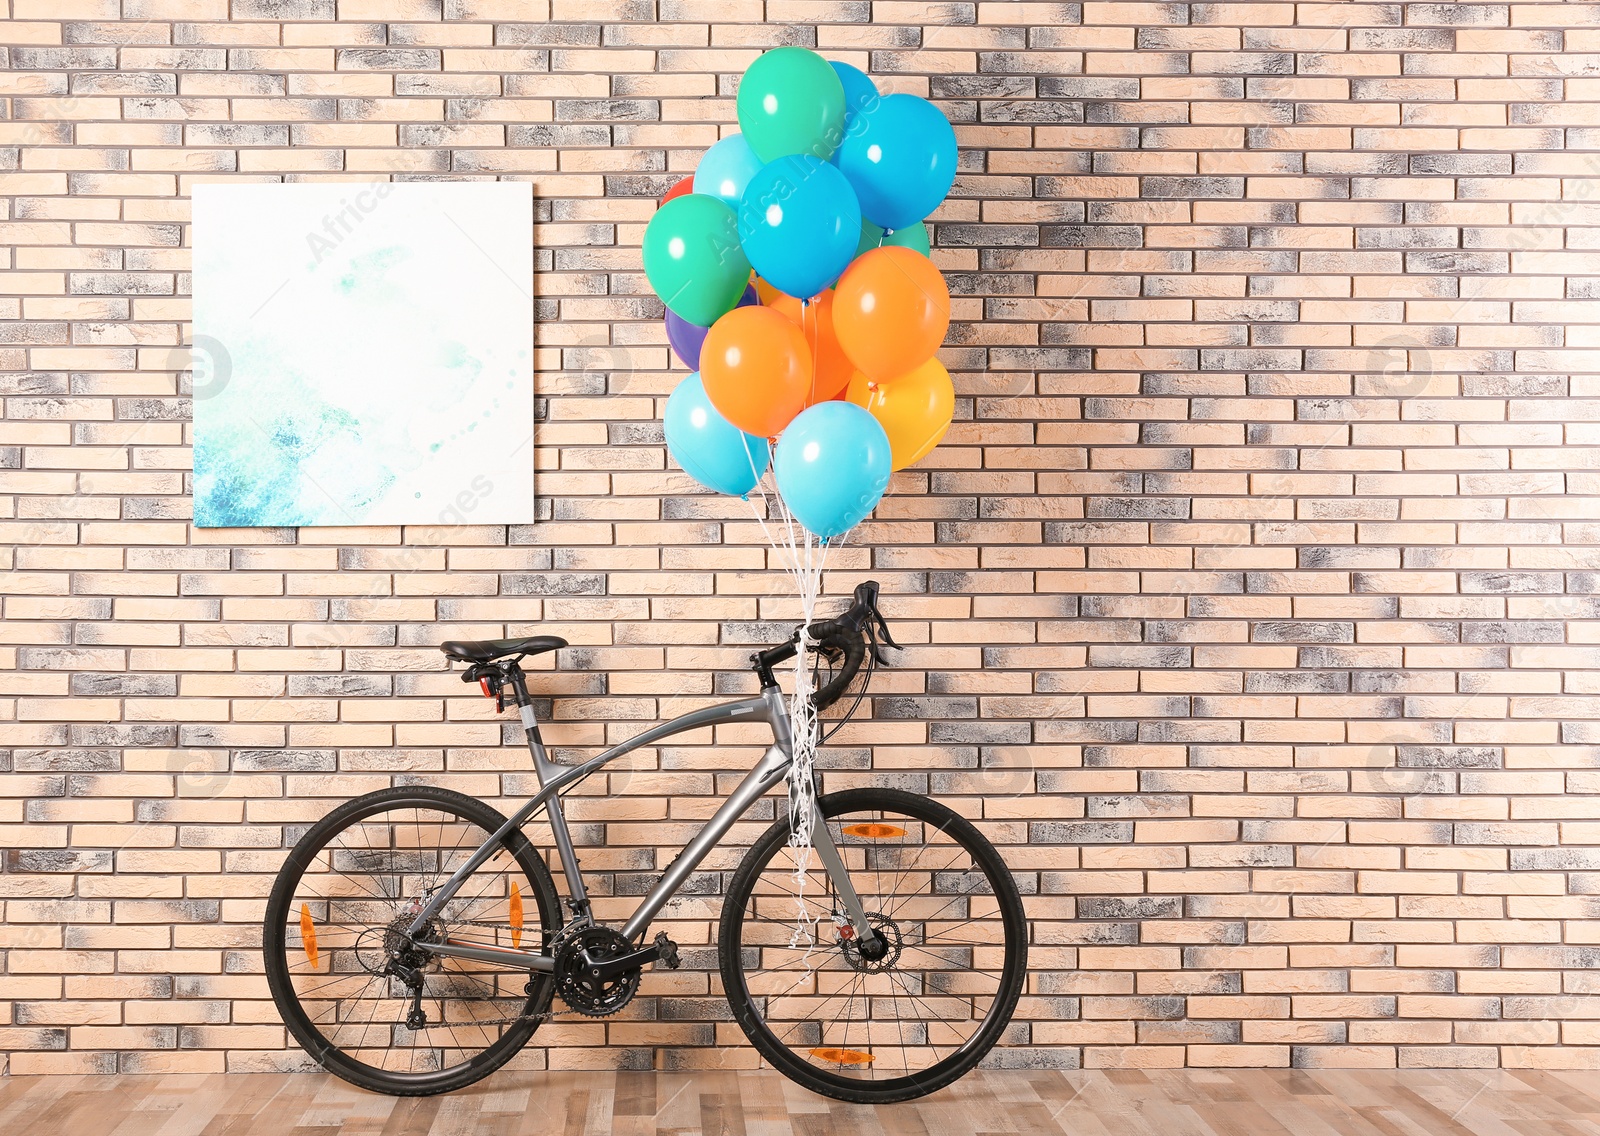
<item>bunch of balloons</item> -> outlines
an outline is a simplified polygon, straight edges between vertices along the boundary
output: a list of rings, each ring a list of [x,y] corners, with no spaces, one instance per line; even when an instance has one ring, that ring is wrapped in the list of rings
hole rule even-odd
[[[863,72],[799,47],[781,47],[762,54],[744,73],[737,95],[739,130],[709,148],[694,173],[668,191],[644,233],[645,275],[665,304],[668,342],[692,373],[670,395],[663,420],[669,452],[690,476],[715,491],[744,496],[757,486],[771,461],[777,491],[793,518],[818,539],[837,538],[873,511],[892,473],[922,459],[944,437],[954,409],[951,377],[935,356],[949,325],[949,292],[930,259],[925,219],[949,193],[958,161],[954,131],[945,116],[926,99],[907,94],[881,95]]]

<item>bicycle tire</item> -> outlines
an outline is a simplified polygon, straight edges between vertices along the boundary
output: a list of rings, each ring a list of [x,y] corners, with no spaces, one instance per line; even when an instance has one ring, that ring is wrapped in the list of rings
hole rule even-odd
[[[499,1039],[472,1060],[432,1073],[400,1073],[376,1068],[334,1047],[305,1013],[291,977],[286,930],[290,907],[307,866],[339,835],[358,822],[381,812],[409,807],[450,813],[493,834],[507,819],[494,808],[474,798],[444,788],[420,785],[383,789],[342,804],[310,828],[290,852],[275,881],[264,916],[263,954],[268,984],[279,1013],[294,1039],[323,1069],[362,1088],[395,1096],[423,1096],[453,1091],[491,1075],[520,1051],[540,1024],[534,1017],[513,1023]],[[503,843],[527,880],[545,933],[559,929],[559,899],[547,865],[521,831],[514,830]],[[549,1007],[553,981],[547,974],[529,973],[533,992],[528,995],[525,1012]]]
[[[816,1093],[855,1103],[884,1103],[915,1099],[943,1088],[974,1068],[997,1042],[1010,1021],[1025,982],[1027,962],[1027,925],[1017,884],[997,851],[975,826],[939,802],[898,790],[868,787],[826,795],[817,800],[825,821],[847,814],[877,811],[916,818],[962,846],[985,876],[996,902],[1004,936],[1004,967],[987,1016],[978,1031],[953,1054],[924,1070],[878,1081],[835,1074],[805,1060],[782,1042],[767,1024],[746,981],[745,913],[765,868],[790,839],[788,818],[775,822],[750,849],[735,872],[724,901],[719,930],[719,961],[726,995],[737,1023],[761,1055],[784,1075]]]

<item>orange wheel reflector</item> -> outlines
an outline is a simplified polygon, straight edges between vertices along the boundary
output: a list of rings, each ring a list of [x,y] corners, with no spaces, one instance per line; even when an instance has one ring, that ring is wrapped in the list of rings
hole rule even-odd
[[[302,946],[311,967],[316,968],[318,961],[318,951],[316,935],[314,924],[307,905],[302,903],[300,918],[300,928],[302,939]]]
[[[513,880],[511,887],[511,892],[509,902],[509,918],[513,948],[520,948],[524,926],[524,912],[522,896],[519,885]]]
[[[842,830],[844,835],[869,839],[885,839],[903,837],[907,835],[905,828],[894,825],[876,822],[870,822],[845,826]]]
[[[867,1065],[875,1061],[875,1055],[866,1052],[841,1048],[814,1048],[809,1051],[811,1056],[823,1061],[841,1065]]]

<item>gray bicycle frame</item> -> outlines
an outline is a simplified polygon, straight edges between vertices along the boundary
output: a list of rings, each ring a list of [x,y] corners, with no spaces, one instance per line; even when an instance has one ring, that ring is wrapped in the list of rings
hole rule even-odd
[[[416,938],[475,871],[497,852],[503,841],[545,807],[578,925],[592,923],[587,892],[562,809],[560,793],[610,762],[642,747],[686,731],[729,722],[765,721],[773,731],[774,743],[661,876],[621,930],[628,941],[635,941],[708,853],[750,806],[790,772],[794,756],[788,709],[782,692],[774,686],[765,688],[758,697],[699,709],[655,726],[577,766],[562,766],[550,761],[543,745],[533,707],[521,705],[520,714],[541,789],[467,859],[418,911],[407,931]],[[875,936],[825,824],[814,813],[813,846],[859,939],[868,942]],[[453,942],[423,942],[428,953],[547,972],[554,969],[554,956],[516,949]]]

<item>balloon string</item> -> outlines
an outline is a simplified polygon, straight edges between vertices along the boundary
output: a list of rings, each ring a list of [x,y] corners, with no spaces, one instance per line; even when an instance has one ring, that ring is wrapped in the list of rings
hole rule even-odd
[[[806,327],[807,319],[812,304],[812,300],[802,300],[802,332],[810,348],[811,358],[811,377],[807,400],[807,406],[811,405],[816,401],[817,389],[817,366],[818,342],[820,335],[820,316],[812,316],[818,322],[815,334]]]
[[[782,557],[782,567],[794,583],[801,609],[800,648],[796,653],[793,688],[789,702],[790,731],[794,747],[791,775],[791,846],[794,851],[795,869],[796,919],[789,946],[796,948],[804,941],[806,950],[800,964],[810,968],[811,953],[820,941],[815,929],[820,919],[806,907],[805,894],[813,846],[816,796],[815,754],[820,732],[817,712],[810,700],[812,677],[809,668],[807,630],[815,620],[816,608],[832,547],[829,542],[816,539],[796,521],[774,485],[772,494],[766,493],[764,470],[756,479],[765,510],[745,498],[769,546]],[[775,504],[777,513],[776,532],[767,522]],[[753,475],[755,471],[754,457],[746,449]]]

